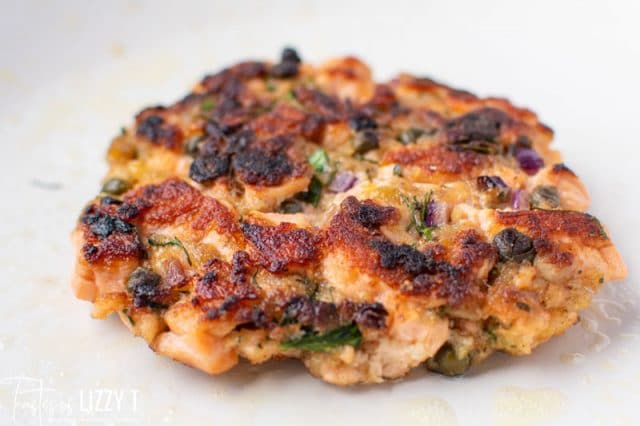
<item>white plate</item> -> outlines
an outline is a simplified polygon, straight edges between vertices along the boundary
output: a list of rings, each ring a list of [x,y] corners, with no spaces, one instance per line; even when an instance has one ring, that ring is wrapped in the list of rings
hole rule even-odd
[[[345,2],[236,2],[227,4],[175,2],[4,1],[0,18],[0,183],[3,187],[0,228],[0,424],[279,424],[426,424],[430,425],[639,424],[640,380],[637,272],[639,246],[640,119],[638,2],[619,3],[517,2],[368,2],[358,5]],[[403,70],[426,74],[483,94],[504,95],[537,111],[556,131],[556,145],[591,190],[594,213],[605,223],[632,271],[627,282],[610,285],[596,297],[593,308],[584,313],[582,324],[539,348],[532,356],[518,358],[496,355],[462,379],[451,379],[417,370],[402,381],[376,386],[341,389],[311,378],[297,362],[272,362],[260,367],[243,366],[223,376],[213,378],[156,355],[139,339],[133,339],[115,318],[102,322],[89,319],[90,305],[73,299],[68,284],[72,261],[68,237],[83,204],[96,193],[98,182],[105,170],[104,155],[109,139],[144,105],[175,100],[206,72],[248,57],[275,58],[284,44],[293,43],[307,60],[320,61],[336,54],[355,53],[369,61],[379,79]]]

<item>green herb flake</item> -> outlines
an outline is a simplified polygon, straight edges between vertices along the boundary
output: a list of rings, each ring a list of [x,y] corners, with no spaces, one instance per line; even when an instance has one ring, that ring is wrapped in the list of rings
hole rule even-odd
[[[293,105],[294,107],[302,109],[303,107],[298,100],[293,89],[291,89],[286,92],[284,96],[284,100],[287,101]]]
[[[214,107],[214,101],[211,99],[206,99],[202,101],[200,105],[200,109],[203,111],[209,111],[213,109]]]
[[[342,346],[349,345],[358,348],[362,341],[362,335],[359,329],[355,323],[350,323],[325,333],[307,332],[301,337],[286,341],[281,343],[281,346],[286,349],[300,349],[315,352],[325,352]]]
[[[401,168],[400,164],[395,164],[393,168],[393,174],[397,176],[402,177],[403,176],[402,172],[402,168]]]
[[[310,204],[314,207],[317,207],[321,198],[323,185],[321,180],[316,176],[314,175],[311,180],[307,191],[301,192],[296,195],[296,198],[300,200]]]
[[[126,127],[121,127],[120,130],[120,134],[121,136],[125,136],[127,134],[127,130]]]
[[[267,79],[265,85],[266,83],[266,87],[267,91],[272,92],[276,91],[277,87],[273,80],[271,79]]]
[[[134,320],[129,313],[128,309],[126,308],[122,310],[122,313],[127,317],[129,321],[132,326],[135,326],[135,322]]]
[[[296,279],[297,282],[301,283],[304,287],[306,295],[312,299],[316,298],[320,285],[321,284],[316,281],[303,275],[299,275]]]
[[[322,173],[329,169],[329,158],[325,150],[321,148],[319,148],[310,155],[308,159],[309,162],[316,172]]]
[[[411,198],[401,195],[401,197],[409,210],[410,222],[405,229],[408,231],[414,229],[423,237],[429,241],[433,238],[432,234],[436,227],[428,226],[426,222],[429,206],[432,200],[432,192],[428,192],[425,196],[423,201],[419,201],[415,195]]]
[[[153,238],[149,236],[148,242],[151,246],[155,247],[159,247],[174,246],[179,247],[184,253],[186,257],[188,264],[192,267],[192,262],[190,256],[188,252],[181,241],[176,237],[172,239],[164,241],[160,241]]]
[[[584,213],[589,217],[597,224],[599,230],[599,234],[593,235],[594,237],[599,235],[605,239],[609,240],[609,237],[604,228],[601,222],[594,216],[587,213]]]

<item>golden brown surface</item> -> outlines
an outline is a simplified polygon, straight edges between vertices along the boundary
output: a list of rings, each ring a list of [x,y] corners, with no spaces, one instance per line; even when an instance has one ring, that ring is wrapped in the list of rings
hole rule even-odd
[[[356,58],[338,58],[318,67],[300,62],[295,51],[285,50],[279,63],[245,62],[206,77],[183,99],[168,107],[150,107],[137,114],[134,124],[113,140],[107,156],[110,167],[102,193],[86,207],[73,234],[77,265],[73,285],[77,297],[94,302],[94,317],[103,318],[115,311],[134,334],[143,337],[155,351],[212,374],[229,370],[242,356],[254,364],[281,357],[299,357],[315,376],[334,384],[371,383],[402,376],[420,363],[446,374],[459,374],[497,350],[521,356],[573,324],[602,283],[626,276],[626,266],[597,219],[585,213],[589,201],[584,185],[549,146],[553,134],[533,113],[498,98],[483,98],[424,79],[402,74],[388,83],[375,83],[367,66]]]

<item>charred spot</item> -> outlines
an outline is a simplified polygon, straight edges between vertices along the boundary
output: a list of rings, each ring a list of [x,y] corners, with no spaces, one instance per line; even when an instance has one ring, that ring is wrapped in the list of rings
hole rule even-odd
[[[262,150],[252,149],[248,149],[237,154],[233,160],[233,166],[238,175],[243,182],[253,185],[266,186],[274,186],[280,184],[287,176],[291,175],[293,171],[293,167],[287,156],[283,152],[275,153],[269,153]]]
[[[365,327],[377,329],[383,329],[386,325],[386,316],[389,314],[382,304],[378,303],[371,304],[362,304],[355,314],[354,319],[356,323]]]
[[[136,228],[134,226],[121,220],[120,218],[103,213],[98,212],[98,213],[87,214],[82,217],[81,221],[89,226],[90,231],[95,235],[102,239],[106,238],[114,233],[132,234]]]
[[[340,120],[345,114],[345,106],[336,98],[326,94],[318,90],[309,88],[305,86],[294,88],[294,94],[296,99],[301,105],[307,109],[320,114],[325,120],[332,121]]]
[[[281,321],[283,325],[294,323],[316,330],[325,330],[332,329],[340,325],[354,321],[358,324],[369,328],[380,329],[386,327],[386,318],[388,313],[382,304],[378,303],[374,303],[370,304],[366,303],[358,304],[348,301],[344,301],[339,304],[325,302],[311,299],[305,296],[295,296],[288,301],[283,310],[283,317]]]
[[[270,73],[273,77],[278,78],[290,78],[296,76],[298,73],[301,60],[298,54],[294,49],[290,48],[286,48],[282,51],[280,63],[276,64],[271,68]]]
[[[159,137],[161,132],[161,128],[165,121],[162,117],[155,115],[150,115],[143,120],[137,127],[137,135],[144,137],[150,140],[155,142]]]
[[[192,163],[189,170],[189,177],[196,182],[203,183],[211,182],[219,177],[229,175],[231,160],[228,154],[209,154],[198,156]]]
[[[214,109],[213,118],[218,122],[221,129],[225,135],[231,134],[238,130],[246,123],[252,119],[252,114],[249,108],[245,108],[239,100],[229,97],[221,99]]]
[[[123,234],[119,233],[115,233],[106,238],[95,242],[96,237],[92,235],[86,239],[90,240],[83,245],[82,250],[85,259],[90,263],[106,262],[111,263],[127,259],[140,259],[144,254],[144,248],[138,237],[137,233]]]
[[[410,286],[402,289],[404,293],[415,295],[429,295],[445,299],[450,303],[455,305],[462,301],[472,290],[467,282],[465,278],[464,268],[457,267],[446,262],[439,262],[436,266],[433,271],[417,275],[412,281]]]
[[[222,140],[225,136],[224,132],[220,125],[216,121],[212,120],[207,120],[203,126],[203,130],[206,135],[211,138],[215,140]]]
[[[238,285],[243,286],[249,284],[249,274],[251,266],[250,256],[244,251],[238,251],[233,254],[231,265],[230,280],[234,285]]]
[[[363,226],[369,229],[376,229],[385,224],[395,215],[395,207],[387,207],[378,205],[370,201],[367,201],[363,203],[358,203],[354,210],[353,215],[354,220],[355,220]]]
[[[158,274],[146,268],[139,267],[132,272],[127,281],[127,288],[133,298],[133,304],[135,308],[148,307],[156,307],[161,303],[164,293],[160,286],[161,278]]]
[[[505,112],[495,108],[486,107],[468,113],[450,120],[445,125],[447,142],[454,144],[462,144],[477,141],[495,142],[500,135],[502,128],[511,122],[511,119]]]
[[[98,253],[99,252],[99,248],[94,245],[89,243],[85,243],[82,248],[83,253],[84,257],[88,260],[94,259]]]
[[[250,307],[252,308],[239,309],[233,319],[240,324],[234,329],[239,330],[245,329],[252,330],[268,328],[271,324],[271,322],[263,310],[257,307]]]
[[[264,77],[267,73],[267,66],[264,62],[250,61],[246,61],[225,69],[213,75],[206,76],[201,83],[207,92],[214,93],[218,93],[231,83],[246,81],[253,78]]]
[[[301,59],[297,51],[293,48],[289,47],[285,47],[282,51],[281,56],[281,61],[287,61],[297,63],[301,63]]]
[[[219,280],[218,279],[218,271],[212,270],[207,272],[201,277],[197,280],[196,285],[196,294],[207,299],[211,299],[220,298],[224,296],[224,291],[218,287]]]
[[[221,304],[217,307],[208,310],[207,315],[207,319],[212,320],[217,319],[223,316],[233,309],[234,309],[241,303],[241,298],[235,295],[232,295],[225,298]]]
[[[140,122],[137,127],[136,134],[149,140],[155,144],[162,145],[170,149],[175,148],[181,143],[183,136],[181,130],[175,126],[165,122],[165,119],[157,115],[149,115]]]
[[[133,204],[127,203],[123,203],[116,211],[119,217],[123,218],[125,220],[131,220],[135,218],[140,212],[139,208]]]
[[[370,242],[370,246],[374,248],[378,253],[380,257],[380,265],[386,269],[392,269],[398,267],[402,267],[409,275],[416,275],[433,269],[434,265],[434,261],[427,256],[411,246],[406,244],[397,245],[387,240],[375,240]]]
[[[349,196],[343,201],[341,206],[344,211],[348,214],[349,218],[366,228],[372,230],[376,229],[385,224],[395,217],[396,213],[396,209],[394,207],[386,206],[382,206],[370,200],[366,200],[361,203],[355,196]]]
[[[105,206],[112,205],[121,205],[122,203],[122,201],[118,199],[109,196],[105,196],[100,199],[100,204]]]
[[[288,301],[284,308],[284,316],[282,321],[284,324],[293,323],[307,324],[308,325],[313,323],[313,318],[314,312],[312,300],[304,296],[296,296]]]
[[[229,137],[228,140],[226,151],[231,154],[236,154],[245,151],[251,145],[255,138],[255,136],[253,132],[249,130],[243,130]]]
[[[288,61],[284,61],[274,65],[271,70],[271,75],[276,78],[289,78],[294,77],[298,74],[299,64],[294,62]]]
[[[303,296],[296,296],[289,300],[284,309],[284,316],[281,322],[284,324],[296,323],[304,327],[308,327],[317,330],[325,330],[334,328],[339,324],[340,320],[338,309],[335,304],[321,301],[313,300]]]

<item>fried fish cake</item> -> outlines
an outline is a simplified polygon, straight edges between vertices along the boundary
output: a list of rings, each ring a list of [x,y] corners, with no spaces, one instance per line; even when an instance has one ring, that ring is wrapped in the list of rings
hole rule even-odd
[[[72,286],[78,298],[93,302],[96,319],[116,312],[132,333],[145,339],[154,351],[211,374],[226,372],[244,358],[255,364],[275,358],[300,358],[313,375],[333,384],[376,383],[402,376],[420,364],[446,375],[459,375],[497,350],[520,356],[574,324],[602,283],[626,277],[626,266],[599,221],[585,212],[590,202],[585,187],[550,146],[553,130],[538,121],[534,113],[497,98],[481,98],[427,79],[404,74],[386,83],[374,83],[368,66],[354,57],[338,58],[320,66],[303,63],[295,50],[285,48],[279,62],[243,62],[203,78],[186,97],[171,105],[146,108],[136,115],[134,123],[113,140],[107,154],[109,169],[100,194],[86,206],[72,235],[77,263]]]

